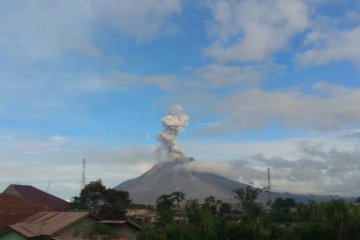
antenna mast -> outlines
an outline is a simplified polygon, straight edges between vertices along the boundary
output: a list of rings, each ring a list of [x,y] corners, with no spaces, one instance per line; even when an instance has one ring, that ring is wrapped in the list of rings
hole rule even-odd
[[[86,159],[84,158],[82,162],[82,177],[81,186],[81,190],[85,187],[86,183],[86,178],[85,174],[86,166]]]

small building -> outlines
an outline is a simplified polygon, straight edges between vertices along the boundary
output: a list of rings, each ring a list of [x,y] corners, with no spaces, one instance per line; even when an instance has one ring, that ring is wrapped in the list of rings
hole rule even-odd
[[[154,222],[155,220],[156,215],[156,211],[150,208],[130,208],[128,209],[127,210],[126,217],[129,218],[133,219],[137,219],[141,221],[145,221]]]
[[[12,240],[41,239],[45,238],[57,240],[84,239],[88,238],[83,238],[83,234],[89,229],[96,224],[99,219],[93,216],[88,212],[40,212],[15,224],[8,226],[7,230],[0,234],[0,240]]]
[[[3,194],[13,195],[17,197],[29,200],[35,203],[42,204],[43,204],[54,210],[59,211],[65,211],[68,207],[69,203],[62,199],[29,185],[10,184],[3,192]]]
[[[136,240],[139,234],[142,229],[140,226],[131,221],[127,220],[102,220],[97,223],[105,225],[109,227],[109,231],[111,232],[113,236],[117,236],[116,237],[115,239],[126,240]]]

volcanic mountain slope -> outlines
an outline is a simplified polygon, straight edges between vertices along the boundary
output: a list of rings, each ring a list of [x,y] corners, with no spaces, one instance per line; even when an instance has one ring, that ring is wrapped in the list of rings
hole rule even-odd
[[[213,173],[205,173],[188,170],[186,167],[186,163],[181,163],[174,161],[171,161],[158,164],[142,175],[136,178],[124,182],[115,187],[116,190],[128,191],[134,203],[150,204],[153,205],[156,203],[156,199],[163,194],[168,194],[177,191],[185,193],[185,199],[197,198],[201,203],[206,197],[213,196],[217,199],[229,203],[237,201],[233,192],[234,189],[246,187],[247,185],[243,183],[237,182]],[[327,201],[334,198],[340,198],[339,196],[329,195],[295,194],[284,192],[271,192],[271,198],[273,202],[277,198],[292,198],[299,202],[308,202],[309,200],[318,201]],[[269,200],[267,192],[262,191],[257,200],[265,203]]]
[[[179,163],[175,161],[170,161],[157,164],[151,169],[149,171],[138,177],[124,182],[115,187],[116,190],[124,190],[128,191],[133,202],[147,204],[154,204],[157,198],[163,194],[168,194],[172,192],[177,191],[185,193],[186,199],[195,198],[201,201],[206,197],[213,196],[217,199],[228,202],[234,201],[234,195],[232,191],[237,188],[246,186],[246,185],[226,178],[212,173],[204,173],[192,171],[185,168],[185,163]]]
[[[130,197],[135,203],[154,204],[159,196],[177,191],[185,193],[186,199],[197,198],[201,203],[206,197],[213,196],[219,200],[226,202],[235,202],[233,190],[247,186],[246,185],[212,173],[206,173],[189,170],[188,166],[194,159],[184,155],[181,148],[177,144],[177,136],[184,128],[188,123],[188,116],[182,113],[182,108],[178,106],[173,106],[168,115],[161,119],[163,130],[157,137],[159,145],[155,152],[161,161],[148,171],[142,175],[138,177],[124,182],[115,187],[116,190],[124,190],[130,192]],[[299,195],[287,193],[271,193],[272,199],[279,197],[285,198],[290,197],[298,201],[317,200],[325,200],[331,198],[330,196]],[[269,200],[267,193],[263,192],[259,195],[258,200],[264,202]]]
[[[125,190],[129,192],[131,198],[135,203],[154,204],[157,198],[163,194],[168,194],[177,191],[185,193],[186,199],[195,198],[201,201],[206,197],[213,196],[218,199],[228,202],[232,202],[234,198],[233,190],[242,187],[247,186],[238,182],[210,173],[205,173],[189,170],[188,166],[194,159],[184,155],[181,148],[177,144],[177,136],[188,124],[188,116],[183,114],[181,106],[173,106],[169,111],[168,115],[161,119],[163,130],[157,137],[159,145],[155,152],[160,162],[147,172],[136,178],[125,182],[115,187],[116,190]]]

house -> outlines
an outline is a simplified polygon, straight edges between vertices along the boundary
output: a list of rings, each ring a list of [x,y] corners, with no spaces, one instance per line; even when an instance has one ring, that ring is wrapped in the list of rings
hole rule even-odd
[[[4,194],[0,194],[0,232],[5,229],[8,225],[12,225],[18,222],[39,212],[48,211],[55,211],[44,204],[40,204],[12,195]]]
[[[112,235],[117,237],[114,239],[125,240],[136,240],[139,234],[142,229],[140,226],[131,221],[127,220],[120,220],[122,221],[116,220],[102,220],[97,223],[102,224],[108,226],[109,230],[112,234]]]
[[[126,213],[126,217],[133,219],[137,219],[141,221],[145,221],[154,222],[155,220],[156,215],[156,211],[151,208],[128,208]]]
[[[69,240],[72,239],[88,239],[83,237],[93,225],[94,226],[99,219],[93,216],[88,212],[41,212],[14,224],[9,226],[6,231],[0,234],[0,240],[15,239],[13,240],[40,239]]]
[[[29,185],[25,185],[11,184],[3,191],[3,194],[13,195],[18,197],[21,198],[29,200],[35,203],[42,204],[43,204],[54,210],[59,211],[63,211],[67,209],[69,203],[64,200],[45,192],[34,187]]]

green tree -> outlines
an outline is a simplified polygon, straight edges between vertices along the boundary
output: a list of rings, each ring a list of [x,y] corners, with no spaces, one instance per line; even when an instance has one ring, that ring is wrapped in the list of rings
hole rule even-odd
[[[231,214],[232,207],[231,206],[229,203],[223,202],[222,204],[221,202],[220,209],[220,214],[223,215],[227,214]]]
[[[261,191],[261,189],[250,187],[252,186],[248,186],[244,188],[239,188],[232,191],[236,194],[236,197],[241,204],[243,209],[245,212],[247,217],[252,218],[259,216],[261,213],[261,208],[258,204],[254,203]]]
[[[351,239],[349,236],[349,231],[351,226],[352,220],[351,211],[349,206],[344,200],[340,199],[336,200],[333,200],[323,204],[322,208],[325,220],[325,221],[330,228],[329,230],[334,233],[333,234],[334,239],[339,240]]]
[[[177,205],[178,214],[180,217],[180,210],[181,210],[180,206],[180,202],[184,201],[185,199],[185,194],[181,192],[175,192],[171,193],[172,196]]]
[[[284,198],[276,198],[275,203],[274,201],[273,205],[276,205],[282,208],[293,208],[297,206],[297,205],[296,201],[292,198],[288,198],[282,199]]]
[[[207,208],[213,215],[217,214],[217,206],[218,202],[214,196],[210,196],[206,198],[205,197],[203,207]]]
[[[290,208],[294,208],[298,205],[297,204],[295,200],[291,198],[284,198],[286,199],[280,198],[276,198],[276,199],[272,205],[272,209],[271,214],[273,220],[284,223],[285,222],[291,222],[295,220],[298,216],[298,215],[292,212]]]
[[[131,201],[129,197],[129,193],[125,191],[117,191],[111,188],[107,188],[102,184],[102,180],[100,179],[96,181],[93,181],[88,184],[81,190],[80,195],[73,198],[73,202],[71,204],[71,209],[82,210],[86,210],[90,211],[94,214],[102,218],[111,219],[123,219],[126,213],[126,209]]]
[[[173,220],[174,214],[173,209],[175,205],[175,203],[177,203],[178,211],[180,211],[180,202],[184,200],[185,198],[185,194],[180,192],[174,192],[170,194],[164,194],[159,197],[156,202],[157,216],[157,223],[160,225],[166,225],[166,223],[170,222]]]
[[[129,197],[129,193],[126,191],[118,191],[110,188],[105,191],[105,200],[101,206],[100,209],[100,216],[105,219],[119,219],[124,217],[126,213],[126,210],[131,201]]]
[[[93,181],[88,184],[82,189],[78,198],[74,198],[74,201],[78,201],[78,205],[85,207],[86,210],[96,210],[103,204],[105,200],[106,188],[102,183],[102,179],[100,179],[96,181]]]
[[[239,199],[237,200],[243,204],[250,203],[254,203],[261,191],[262,190],[258,188],[254,188],[250,186],[246,186],[245,188],[239,188],[232,191],[236,194],[236,198]]]
[[[213,215],[209,210],[208,208],[200,206],[201,205],[195,204],[193,206],[187,209],[187,215],[188,219],[189,229],[193,235],[194,236],[190,239],[202,239],[207,240],[216,239],[216,223]]]

